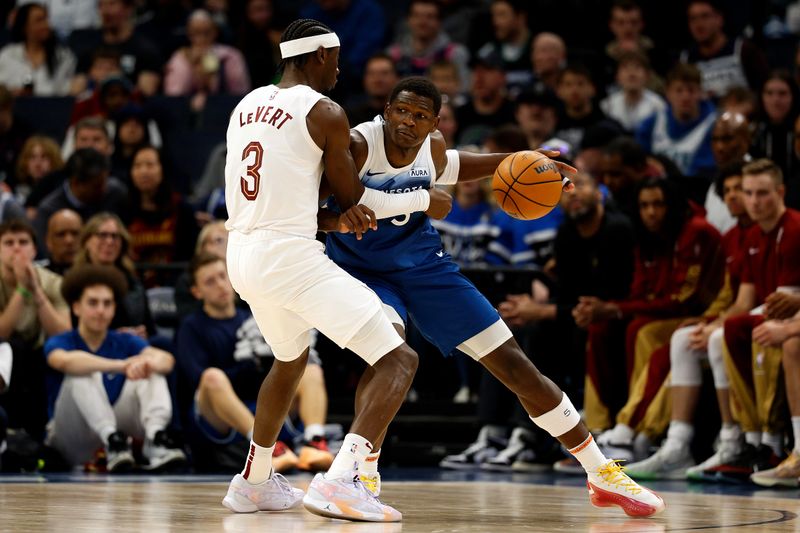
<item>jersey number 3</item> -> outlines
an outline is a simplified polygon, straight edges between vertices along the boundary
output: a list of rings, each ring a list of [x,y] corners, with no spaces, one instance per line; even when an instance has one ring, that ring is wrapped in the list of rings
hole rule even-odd
[[[242,155],[242,161],[247,160],[253,153],[254,159],[253,164],[248,164],[246,177],[241,177],[240,182],[241,190],[245,198],[250,201],[255,201],[259,193],[260,177],[259,170],[262,164],[264,151],[262,145],[256,141],[252,141],[244,149]]]

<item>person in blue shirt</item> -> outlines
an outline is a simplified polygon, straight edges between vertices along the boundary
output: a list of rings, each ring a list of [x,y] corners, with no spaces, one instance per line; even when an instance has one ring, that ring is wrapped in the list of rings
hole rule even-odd
[[[616,462],[605,457],[581,420],[577,410],[557,385],[539,372],[514,339],[510,330],[484,296],[460,273],[456,264],[443,249],[441,241],[426,215],[411,213],[378,222],[378,229],[358,237],[336,232],[335,216],[320,220],[320,228],[328,231],[326,252],[334,262],[372,289],[381,298],[386,312],[402,335],[408,320],[412,320],[420,332],[446,356],[457,348],[475,359],[516,394],[533,422],[559,440],[586,469],[592,503],[601,506],[620,505],[627,513],[648,516],[662,511],[665,506],[660,497],[629,479]],[[395,86],[383,115],[372,122],[360,124],[351,131],[350,150],[364,186],[390,194],[489,177],[508,154],[476,154],[446,149],[443,136],[436,130],[442,95],[426,78],[407,78]],[[381,491],[377,462],[385,432],[381,437],[372,443],[375,451],[357,465],[361,481],[375,496]],[[372,369],[368,368],[359,386],[369,382]],[[559,163],[560,170],[574,173],[576,169]],[[366,406],[356,403],[356,416]],[[523,151],[513,157],[531,157]]]
[[[200,438],[190,438],[196,467],[203,470],[218,469],[222,455],[230,455],[233,448],[241,444],[241,460],[245,459],[253,430],[256,401],[262,383],[274,360],[272,349],[266,342],[250,312],[236,306],[236,295],[229,279],[224,257],[208,252],[201,252],[192,259],[189,270],[191,293],[203,305],[185,317],[176,335],[179,402],[190,414],[190,427]],[[312,342],[309,355],[309,362],[298,386],[297,399],[299,417],[304,426],[302,433],[303,443],[297,456],[290,447],[280,441],[273,455],[273,470],[280,472],[296,467],[305,470],[328,470],[334,458],[328,450],[324,428],[327,411],[327,396],[321,364]],[[282,441],[287,441],[294,436],[287,422],[281,434]]]
[[[77,321],[77,328],[47,339],[44,351],[49,366],[55,371],[49,375],[47,390],[50,420],[46,443],[58,451],[68,463],[74,465],[91,461],[98,447],[105,447],[108,472],[118,472],[133,468],[135,463],[129,441],[131,437],[144,439],[142,468],[153,470],[185,463],[187,457],[165,430],[172,417],[172,403],[165,376],[173,370],[174,358],[169,353],[151,346],[138,336],[109,329],[117,303],[124,297],[128,285],[121,273],[110,267],[95,265],[87,265],[71,269],[65,276],[61,290]]]
[[[711,137],[716,115],[716,109],[712,102],[703,99],[700,71],[693,65],[680,63],[669,72],[666,81],[666,94],[668,105],[666,109],[658,111],[642,123],[636,133],[636,139],[647,152],[665,156],[671,159],[685,176],[706,178],[710,181],[716,169],[716,165],[711,148]]]

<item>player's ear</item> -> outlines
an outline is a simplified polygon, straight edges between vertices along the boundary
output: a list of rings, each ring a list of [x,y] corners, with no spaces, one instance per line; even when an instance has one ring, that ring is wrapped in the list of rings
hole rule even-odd
[[[385,105],[383,113],[383,118],[386,120],[388,120],[389,111],[391,103],[389,102],[388,101]]]
[[[323,46],[319,46],[316,52],[316,57],[320,64],[324,64],[327,56],[327,52],[326,50]]]
[[[434,119],[433,124],[431,129],[431,133],[437,130],[440,119],[441,118],[437,115]]]

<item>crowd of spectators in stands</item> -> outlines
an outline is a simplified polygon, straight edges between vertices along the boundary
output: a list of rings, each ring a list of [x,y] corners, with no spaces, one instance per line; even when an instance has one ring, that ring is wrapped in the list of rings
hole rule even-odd
[[[19,0],[0,6],[0,453],[17,469],[26,438],[50,467],[83,465],[87,469],[166,468],[192,459],[197,469],[239,464],[252,423],[252,404],[272,358],[244,303],[235,295],[225,272],[224,129],[232,104],[250,89],[277,81],[281,30],[296,17],[314,17],[336,30],[342,43],[339,82],[332,92],[354,125],[380,115],[396,81],[410,75],[428,75],[444,96],[438,126],[450,149],[498,152],[548,148],[579,168],[574,188],[550,214],[532,222],[513,219],[494,205],[488,183],[457,184],[449,217],[435,223],[447,251],[466,270],[517,268],[535,274],[528,293],[502,295],[497,308],[528,346],[528,353],[574,398],[583,397],[584,419],[608,450],[633,462],[631,474],[723,479],[735,464],[739,477],[778,466],[760,480],[800,478],[800,452],[783,453],[792,438],[800,451],[799,333],[800,286],[800,105],[797,3],[698,0],[650,5],[632,0],[533,2],[518,0],[316,0],[298,3],[285,0]],[[447,401],[477,400],[480,434],[465,452],[444,458],[444,466],[531,470],[557,461],[557,448],[506,400],[496,381],[459,361],[460,374]],[[321,338],[298,394],[294,423],[287,423],[276,465],[318,470],[329,462],[325,343]],[[706,358],[711,366],[722,426],[718,451],[695,438],[693,422]],[[568,460],[556,462],[557,471],[575,470]]]

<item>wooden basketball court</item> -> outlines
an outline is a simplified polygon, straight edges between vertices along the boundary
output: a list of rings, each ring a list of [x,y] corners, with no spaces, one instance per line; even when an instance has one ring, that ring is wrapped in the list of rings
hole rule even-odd
[[[518,532],[553,532],[636,533],[678,531],[756,531],[761,532],[800,531],[798,492],[762,491],[750,496],[662,491],[668,509],[656,519],[629,519],[619,511],[593,508],[588,502],[586,490],[574,479],[569,486],[545,485],[504,481],[397,481],[384,483],[384,500],[404,512],[404,521],[399,524],[350,523],[319,518],[301,508],[281,513],[232,514],[220,504],[227,487],[226,478],[193,476],[159,477],[100,477],[83,477],[81,482],[51,482],[35,478],[0,478],[0,531],[77,533],[85,531],[134,532],[268,532],[291,533],[308,531],[345,533]],[[294,485],[305,489],[310,477],[290,477]]]

